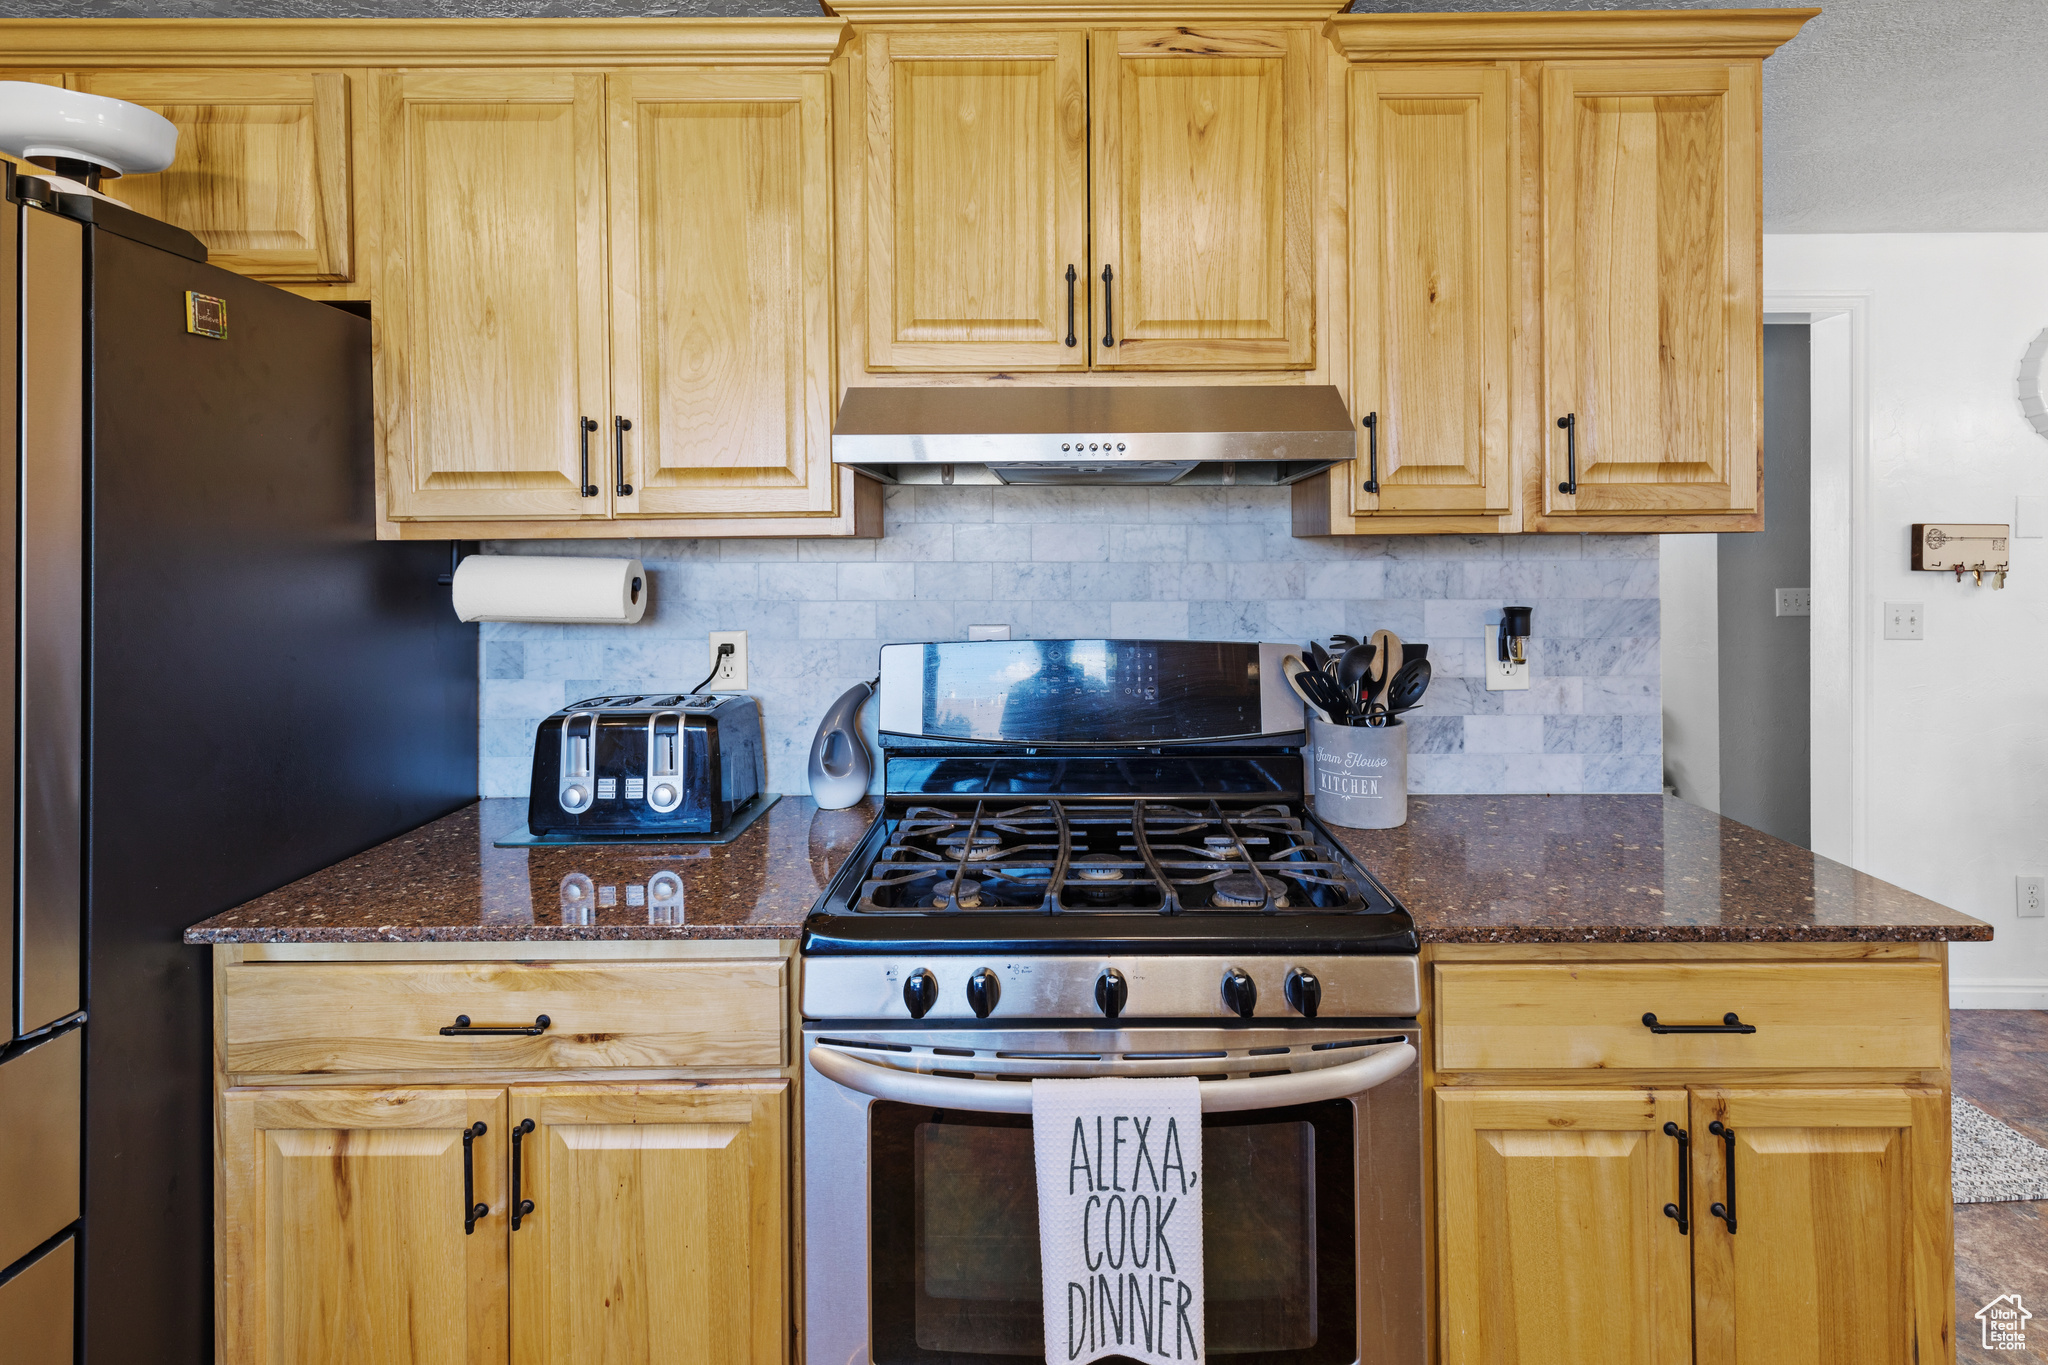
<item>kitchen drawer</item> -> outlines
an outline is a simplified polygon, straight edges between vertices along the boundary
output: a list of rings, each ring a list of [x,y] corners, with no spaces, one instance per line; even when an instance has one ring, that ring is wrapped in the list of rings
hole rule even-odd
[[[612,1067],[777,1068],[783,1064],[787,985],[783,960],[692,962],[528,963],[242,963],[226,968],[222,1005],[227,1070],[269,1073]],[[530,1027],[544,1014],[550,1024],[539,1034],[446,1036],[440,1031],[467,1015],[473,1027]]]
[[[1946,1064],[1944,979],[1940,963],[1828,963],[1638,964],[1439,964],[1436,969],[1437,1066],[1443,1071],[1591,1068],[1939,1068]],[[1655,1033],[1642,1019],[1653,1013],[1660,1025],[1720,1024],[1732,1012],[1755,1033]]]

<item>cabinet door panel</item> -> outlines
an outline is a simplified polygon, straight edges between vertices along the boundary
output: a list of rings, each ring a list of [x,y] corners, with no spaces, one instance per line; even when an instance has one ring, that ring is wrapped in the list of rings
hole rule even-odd
[[[1622,66],[1554,67],[1543,72],[1545,159],[1545,307],[1549,403],[1545,495],[1549,513],[1753,512],[1759,506],[1760,206],[1758,183],[1758,64],[1741,62],[1704,67]],[[1566,435],[1554,422],[1576,413],[1576,493],[1560,490],[1568,475]]]
[[[1078,370],[1087,368],[1087,148],[1086,35],[988,32],[969,34],[871,34],[864,37],[868,130],[867,364],[870,369]],[[1075,311],[1070,321],[1068,270],[1073,270]]]
[[[830,514],[836,488],[831,462],[830,185],[825,72],[623,72],[610,77],[613,412],[634,424],[621,445],[608,429],[606,470],[618,515]],[[625,450],[624,477],[611,462]]]
[[[1889,1088],[1861,1090],[1702,1090],[1694,1094],[1696,1268],[1699,1365],[1895,1365],[1950,1359],[1953,1305],[1948,1105],[1941,1092]],[[1728,1143],[1710,1128],[1717,1121],[1734,1134],[1736,1230],[1706,1210],[1727,1200]]]
[[[508,1138],[502,1088],[230,1088],[223,1101],[222,1359],[232,1365],[484,1365],[506,1360],[508,1277],[503,1169]],[[486,1127],[472,1147],[474,1199],[490,1209],[465,1233],[464,1130],[479,1121]]]
[[[521,1195],[535,1204],[513,1236],[513,1358],[521,1365],[731,1365],[782,1361],[789,1337],[784,1135],[786,1082],[779,1081],[521,1086],[513,1089],[511,1122],[536,1126],[522,1137]]]
[[[1092,59],[1095,96],[1092,103],[1095,308],[1091,322],[1096,368],[1211,369],[1310,368],[1313,364],[1310,35],[1304,31],[1231,32],[1184,29],[1098,33]],[[1100,276],[1106,266],[1113,273],[1106,289]]]
[[[1661,1128],[1687,1118],[1683,1091],[1497,1091],[1437,1090],[1439,1242],[1443,1356],[1448,1365],[1509,1365],[1691,1365],[1689,1240],[1662,1210],[1677,1195],[1678,1145]]]
[[[178,126],[179,140],[173,166],[158,174],[127,177],[108,183],[106,192],[141,212],[190,230],[207,246],[210,262],[258,279],[292,283],[343,282],[353,279],[349,81],[341,72],[178,71],[93,73],[76,77],[77,88],[150,107]]]
[[[588,72],[390,73],[379,78],[385,166],[386,257],[380,287],[379,405],[386,438],[389,508],[394,518],[603,517],[610,513],[612,480],[600,477],[609,455],[605,320],[603,76]],[[583,496],[581,421],[587,416],[603,426],[590,440],[593,495]]]
[[[1353,262],[1354,407],[1360,417],[1376,413],[1378,494],[1363,488],[1370,460],[1353,480],[1354,514],[1505,514],[1512,496],[1509,397],[1511,354],[1509,91],[1503,68],[1356,69],[1351,76],[1350,158]]]

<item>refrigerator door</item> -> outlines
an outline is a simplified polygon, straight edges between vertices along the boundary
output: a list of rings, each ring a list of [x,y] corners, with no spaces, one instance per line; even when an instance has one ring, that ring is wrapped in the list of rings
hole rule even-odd
[[[0,1065],[0,1267],[12,1264],[77,1220],[80,1212],[81,1068],[83,1051],[81,1031],[75,1028],[31,1048]]]
[[[23,324],[18,593],[19,782],[17,902],[20,918],[18,1031],[32,1032],[81,1009],[80,953],[83,827],[84,381],[84,245],[81,225],[40,210],[21,209],[21,313]]]
[[[13,1365],[74,1365],[75,1238],[64,1239],[0,1284],[0,1323],[6,1324],[6,1359]]]

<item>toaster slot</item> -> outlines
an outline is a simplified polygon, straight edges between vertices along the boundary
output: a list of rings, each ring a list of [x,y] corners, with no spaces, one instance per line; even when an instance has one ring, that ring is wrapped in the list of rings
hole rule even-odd
[[[648,725],[648,746],[646,766],[646,801],[653,811],[664,814],[674,811],[682,803],[684,788],[682,772],[686,731],[681,713],[677,711],[660,711],[649,717]]]
[[[558,799],[563,810],[571,814],[580,814],[591,807],[595,793],[594,770],[598,715],[595,711],[572,712],[564,717],[560,732]],[[578,719],[585,721],[583,733],[578,736],[576,729]]]

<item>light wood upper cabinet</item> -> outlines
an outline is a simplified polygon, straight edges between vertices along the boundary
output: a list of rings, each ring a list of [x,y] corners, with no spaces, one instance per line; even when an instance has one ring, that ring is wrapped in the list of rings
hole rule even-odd
[[[1548,403],[1543,494],[1548,514],[1746,513],[1759,508],[1760,225],[1758,63],[1600,63],[1551,65],[1542,72],[1544,209],[1543,304]],[[1570,434],[1555,424],[1569,415],[1575,424]]]
[[[1311,367],[1314,362],[1311,34],[1303,30],[1232,31],[1183,28],[1096,33],[1094,39],[1091,117],[1095,272],[1091,334],[1099,339],[1095,368],[1212,370]]]
[[[295,284],[345,282],[354,279],[350,83],[343,72],[254,71],[89,72],[73,78],[76,88],[153,108],[178,127],[178,145],[174,164],[162,173],[126,177],[107,183],[106,192],[143,213],[190,230],[208,248],[210,262],[260,280]]]
[[[612,412],[633,425],[606,432],[611,459],[624,451],[624,471],[607,464],[618,516],[735,515],[832,511],[836,475],[831,463],[830,192],[827,76],[822,71],[624,72],[609,76]]]
[[[1685,1091],[1673,1090],[1436,1091],[1439,1272],[1442,1358],[1447,1365],[1539,1365],[1566,1360],[1579,1365],[1692,1365],[1690,1241],[1662,1209],[1678,1195],[1678,1142],[1663,1132],[1664,1124],[1687,1122]]]
[[[876,34],[865,41],[867,116],[867,361],[872,369],[1086,370],[1089,308],[1087,41],[1084,33],[979,32]]]
[[[389,514],[398,518],[606,517],[613,501],[605,281],[604,78],[600,73],[544,71],[390,72],[379,77],[385,252],[379,295],[378,402],[386,449]]]
[[[521,1196],[534,1204],[512,1236],[512,1358],[516,1365],[594,1365],[621,1362],[769,1365],[784,1360],[788,1341],[784,1080],[752,1082],[518,1086],[512,1091],[511,1124],[522,1130]]]
[[[221,1359],[228,1365],[357,1365],[370,1361],[431,1365],[499,1365],[506,1360],[507,1250],[503,1168],[508,1138],[503,1088],[379,1088],[361,1087],[228,1089],[222,1107]],[[468,1228],[465,1212],[471,1198],[490,1209]],[[464,1132],[482,1127],[465,1148]]]
[[[1864,1089],[1702,1089],[1693,1095],[1691,1126],[1695,1152],[1695,1284],[1699,1365],[1905,1365],[1953,1358],[1952,1206],[1949,1201],[1950,1119],[1946,1097],[1938,1090],[1891,1087]],[[1733,1156],[1734,1231],[1710,1210],[1732,1197],[1727,1164]]]
[[[1500,515],[1513,506],[1513,476],[1509,402],[1512,330],[1510,105],[1509,72],[1500,66],[1358,67],[1350,73],[1349,149],[1353,367],[1352,393],[1365,453],[1349,481],[1355,515]]]

